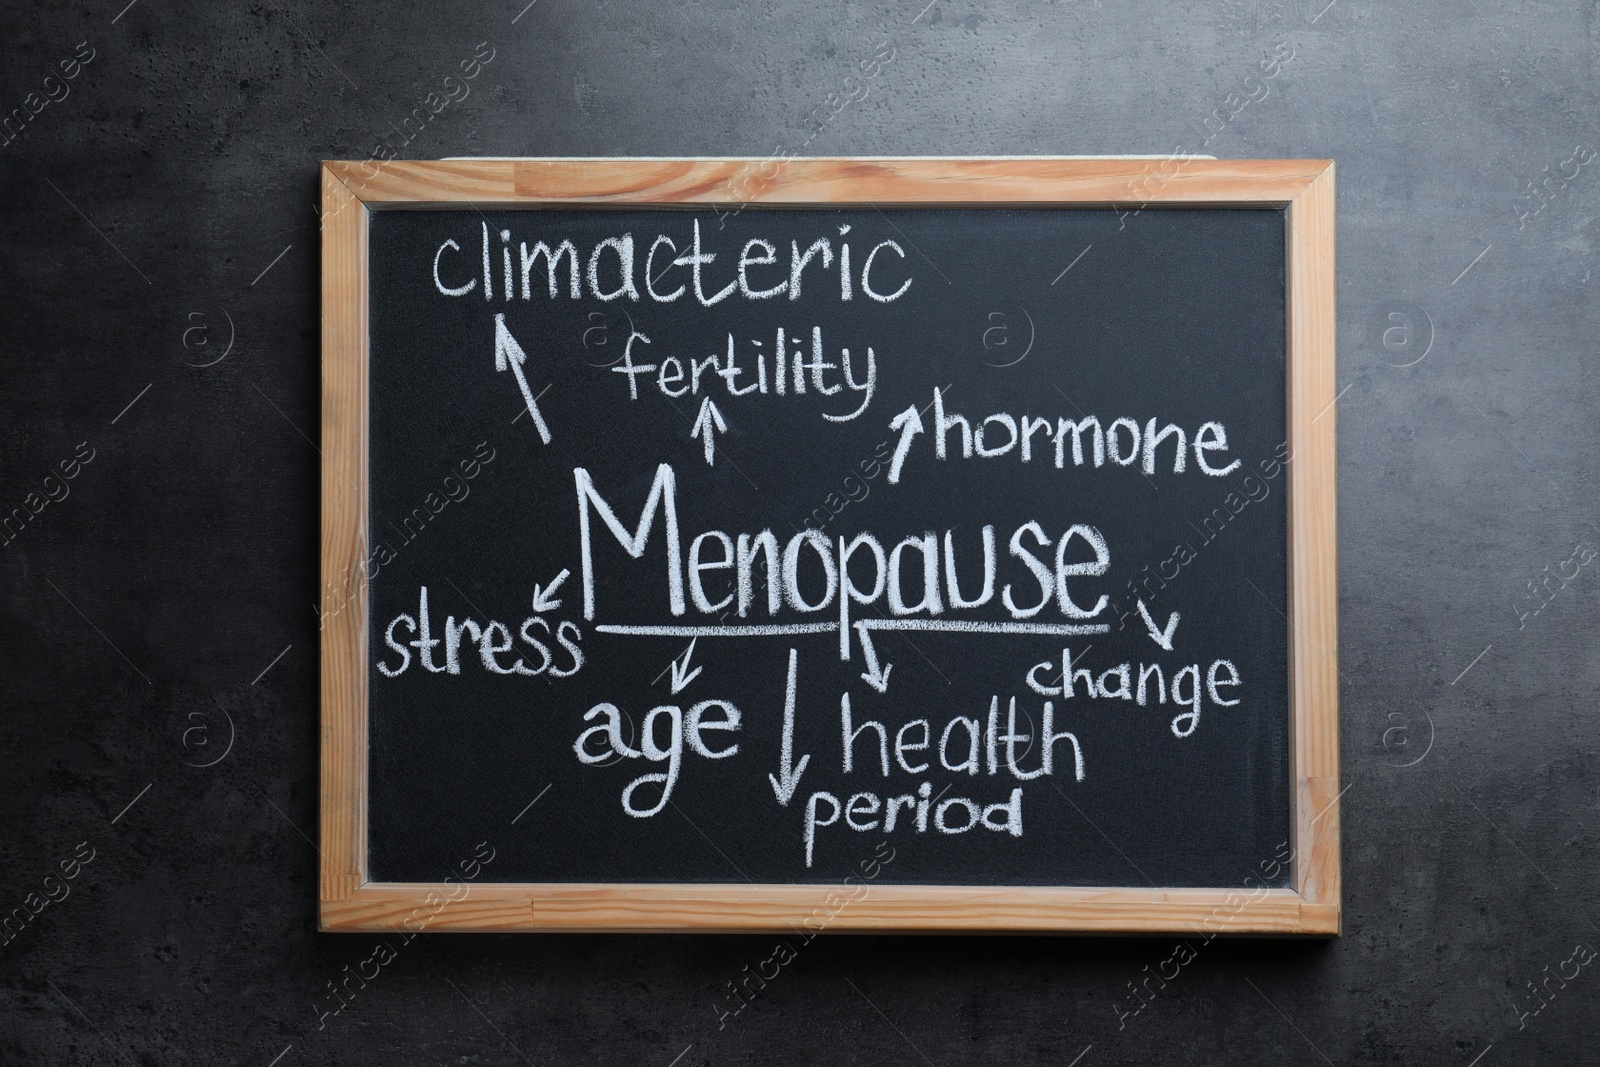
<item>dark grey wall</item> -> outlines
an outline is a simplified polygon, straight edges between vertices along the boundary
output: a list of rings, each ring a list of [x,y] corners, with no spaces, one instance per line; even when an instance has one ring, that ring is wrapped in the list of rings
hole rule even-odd
[[[0,112],[56,95],[0,153],[0,511],[56,494],[1,551],[0,909],[59,895],[0,950],[0,1061],[23,1063],[150,1064],[883,1063],[1578,1063],[1592,1060],[1600,975],[1586,966],[1596,915],[1597,694],[1595,468],[1595,218],[1600,202],[1596,8],[1467,0],[1420,3],[1064,3],[734,4],[710,2],[312,5],[296,0],[210,4],[112,0],[0,11]],[[1332,943],[1210,942],[1137,1013],[1130,987],[1173,956],[1174,940],[825,938],[807,945],[756,1002],[718,1026],[730,982],[771,955],[772,938],[425,936],[403,947],[342,1013],[319,1018],[328,984],[373,955],[377,939],[314,933],[316,788],[318,385],[316,160],[367,157],[482,41],[495,57],[399,155],[583,155],[1159,153],[1180,147],[1233,157],[1332,156],[1338,164],[1345,937]],[[833,113],[830,98],[884,40],[894,49],[866,96]],[[85,40],[94,57],[67,82],[43,80]]]

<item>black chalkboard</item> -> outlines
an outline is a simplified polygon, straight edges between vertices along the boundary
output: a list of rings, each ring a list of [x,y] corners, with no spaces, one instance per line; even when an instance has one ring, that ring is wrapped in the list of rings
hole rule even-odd
[[[370,875],[375,881],[432,882],[459,860],[464,843],[494,835],[499,854],[484,879],[511,882],[830,882],[885,839],[898,851],[883,880],[919,884],[1233,886],[1290,837],[1289,703],[1285,484],[1285,220],[1281,209],[1145,209],[1136,222],[1114,209],[374,211],[370,231]],[[779,767],[793,670],[792,760],[809,757],[785,805]],[[795,573],[772,613],[762,531]],[[1040,773],[1045,702],[1054,714],[1051,773]],[[857,733],[851,772],[843,771],[843,699]],[[900,580],[875,594],[877,564],[872,535]],[[638,559],[627,552],[649,498],[656,503]],[[840,599],[856,589],[848,614],[849,661],[842,661]],[[752,578],[743,616],[735,580],[742,551]],[[535,831],[512,839],[488,833],[514,816]],[[994,575],[985,598],[984,528],[992,526]],[[1072,696],[1058,691],[1064,655],[1073,657]],[[682,614],[672,612],[674,562],[681,568]],[[828,575],[850,545],[849,583]],[[680,544],[669,559],[669,505]]]

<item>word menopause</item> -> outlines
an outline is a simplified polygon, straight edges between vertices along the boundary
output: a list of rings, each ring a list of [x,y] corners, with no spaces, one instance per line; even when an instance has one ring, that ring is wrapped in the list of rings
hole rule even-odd
[[[644,557],[658,510],[663,514],[668,609],[677,617],[685,614],[690,603],[702,614],[716,614],[734,604],[740,618],[748,615],[756,600],[755,570],[758,560],[766,571],[765,609],[769,616],[837,610],[842,658],[849,659],[851,606],[869,607],[884,599],[892,616],[941,615],[946,611],[980,608],[994,600],[997,580],[995,527],[984,525],[981,536],[982,580],[959,577],[953,531],[919,533],[904,537],[886,551],[884,542],[868,531],[832,541],[814,528],[795,533],[782,548],[771,528],[753,534],[709,530],[691,538],[685,562],[674,467],[660,464],[638,521],[631,532],[595,487],[587,469],[575,468],[585,619],[595,618],[597,581],[591,515],[596,515],[632,559]],[[1007,581],[1000,591],[1000,602],[1013,619],[1028,619],[1051,608],[1066,618],[1089,621],[1106,609],[1110,599],[1102,593],[1087,607],[1075,600],[1069,580],[1105,575],[1112,559],[1105,539],[1094,526],[1073,523],[1057,536],[1050,535],[1036,520],[1017,526],[1007,541],[1010,555],[1038,588],[1033,594]],[[705,575],[732,571],[719,582]],[[973,621],[967,628],[980,632],[985,624]],[[600,627],[605,632],[629,632],[626,628]],[[863,583],[862,574],[870,565],[872,578]]]

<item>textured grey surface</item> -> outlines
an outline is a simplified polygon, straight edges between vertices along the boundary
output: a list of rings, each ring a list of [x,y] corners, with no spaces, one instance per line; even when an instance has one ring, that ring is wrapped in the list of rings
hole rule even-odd
[[[1600,979],[1576,945],[1596,946],[1596,588],[1594,491],[1597,305],[1591,294],[1600,166],[1572,162],[1596,146],[1597,8],[1462,0],[1403,5],[1087,3],[603,4],[186,4],[113,1],[0,11],[0,111],[62,90],[0,154],[0,510],[63,489],[0,552],[0,892],[17,908],[85,841],[95,857],[0,952],[0,1061],[102,1064],[925,1063],[1593,1063]],[[1173,940],[828,938],[811,942],[736,1016],[727,984],[772,956],[773,938],[425,936],[399,948],[340,1014],[325,1016],[327,986],[372,957],[379,939],[314,933],[317,529],[317,158],[364,158],[386,136],[402,156],[555,155],[1156,153],[1199,146],[1205,120],[1287,43],[1294,56],[1205,147],[1221,157],[1334,157],[1339,163],[1341,585],[1346,936],[1332,943],[1196,943],[1195,957],[1136,1013],[1131,987],[1174,955]],[[394,128],[482,42],[495,58],[407,145]],[[867,93],[809,135],[807,117],[886,39],[895,51]],[[95,57],[65,84],[43,81],[84,40]],[[83,443],[94,455],[67,483],[42,481]]]

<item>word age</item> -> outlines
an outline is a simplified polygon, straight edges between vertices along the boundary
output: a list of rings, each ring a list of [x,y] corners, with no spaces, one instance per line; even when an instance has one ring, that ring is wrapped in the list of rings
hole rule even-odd
[[[694,705],[686,715],[680,707],[672,705],[654,707],[644,717],[638,749],[631,746],[623,739],[622,712],[615,704],[601,703],[589,708],[582,721],[604,720],[580,733],[572,748],[584,765],[602,765],[620,757],[668,764],[665,772],[641,774],[621,791],[622,809],[630,816],[646,819],[664,809],[678,780],[684,746],[705,759],[718,760],[734,756],[740,749],[736,741],[714,750],[703,735],[707,731],[737,733],[741,727],[741,710],[726,701],[708,700]],[[633,794],[641,785],[660,783],[661,792],[653,807],[643,808],[633,804]],[[667,725],[667,739],[664,745],[657,739],[661,722]],[[591,747],[590,738],[604,744],[603,750]],[[706,717],[715,712],[719,718]]]

